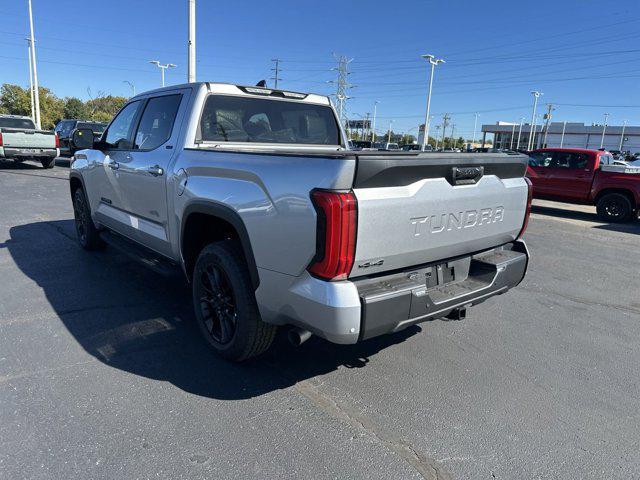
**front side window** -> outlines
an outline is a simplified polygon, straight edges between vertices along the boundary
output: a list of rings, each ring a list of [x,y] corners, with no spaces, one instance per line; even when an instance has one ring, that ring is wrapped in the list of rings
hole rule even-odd
[[[553,152],[534,152],[529,154],[529,165],[533,167],[550,167],[552,162],[553,156]]]
[[[271,143],[284,144],[333,145],[341,145],[339,130],[332,109],[328,106],[291,101],[239,96],[212,95],[207,98],[200,123],[200,137],[201,141],[221,142]]]
[[[181,95],[168,95],[149,99],[142,115],[138,129],[135,136],[135,149],[146,150],[152,150],[163,144],[170,138],[173,126],[181,99]]]
[[[132,149],[133,145],[133,139],[134,121],[142,101],[135,101],[126,105],[117,115],[108,128],[105,141],[110,148],[123,150]]]

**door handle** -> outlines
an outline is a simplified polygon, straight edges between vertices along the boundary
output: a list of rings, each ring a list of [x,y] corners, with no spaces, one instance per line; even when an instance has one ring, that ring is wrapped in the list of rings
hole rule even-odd
[[[108,165],[112,170],[116,170],[119,169],[119,163],[115,161],[110,161],[108,164]]]
[[[159,165],[155,165],[147,168],[147,172],[154,176],[161,176],[164,174],[164,170]]]

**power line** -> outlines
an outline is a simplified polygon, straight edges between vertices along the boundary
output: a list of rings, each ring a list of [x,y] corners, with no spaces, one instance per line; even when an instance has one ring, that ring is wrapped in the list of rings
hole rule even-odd
[[[275,67],[270,70],[275,72],[274,77],[271,77],[272,80],[274,80],[274,88],[277,89],[278,87],[278,81],[282,79],[279,76],[280,68],[279,70],[279,65],[281,61],[280,59],[273,59],[270,61],[274,62]]]

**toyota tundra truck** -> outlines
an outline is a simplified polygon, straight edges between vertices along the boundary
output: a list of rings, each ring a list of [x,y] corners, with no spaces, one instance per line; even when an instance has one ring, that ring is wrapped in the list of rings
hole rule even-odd
[[[53,168],[55,164],[55,159],[59,154],[59,140],[57,135],[54,131],[37,130],[31,118],[27,117],[11,115],[0,115],[0,158],[11,159],[15,161],[20,162],[27,160],[35,160],[40,162],[44,168]]]
[[[218,83],[194,83],[153,90],[132,98],[118,113],[97,142],[90,130],[77,129],[71,140],[77,150],[70,171],[70,189],[79,244],[90,251],[108,244],[166,275],[176,270],[190,282],[196,320],[207,343],[221,356],[238,362],[267,351],[278,328],[286,326],[290,340],[299,344],[313,334],[339,344],[352,344],[435,318],[463,319],[468,308],[515,287],[525,276],[529,257],[523,238],[530,211],[531,186],[524,176],[528,159],[525,155],[352,151],[329,99],[319,95]]]
[[[571,203],[595,205],[598,217],[602,220],[610,222],[625,222],[637,220],[640,207],[640,168],[624,165],[615,165],[613,157],[610,152],[597,150],[581,149],[546,148],[529,152],[530,158],[527,176],[532,180],[534,197],[539,198]]]

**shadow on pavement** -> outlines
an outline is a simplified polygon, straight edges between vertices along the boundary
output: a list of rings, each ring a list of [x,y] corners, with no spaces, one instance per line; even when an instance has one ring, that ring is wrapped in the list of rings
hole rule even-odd
[[[591,213],[567,209],[544,206],[532,205],[532,213],[577,220],[600,223],[601,225],[596,225],[592,227],[595,228],[604,230],[635,234],[640,234],[640,223],[638,220],[626,223],[616,224],[618,223],[602,224],[602,220],[599,219],[595,213]]]
[[[298,349],[290,346],[281,334],[273,350],[264,357],[239,365],[221,360],[208,350],[193,320],[189,289],[183,281],[165,279],[112,250],[101,252],[85,252],[75,243],[75,231],[72,219],[14,226],[10,230],[10,239],[0,247],[7,248],[17,266],[43,289],[54,311],[80,345],[93,356],[111,367],[152,379],[166,381],[190,393],[218,399],[246,399],[290,386],[302,380],[341,368],[365,368],[371,356],[418,333],[421,329],[415,326],[398,333],[349,346],[334,345],[314,337]]]
[[[40,163],[28,161],[22,162],[18,162],[11,160],[0,159],[0,170],[45,170]]]

